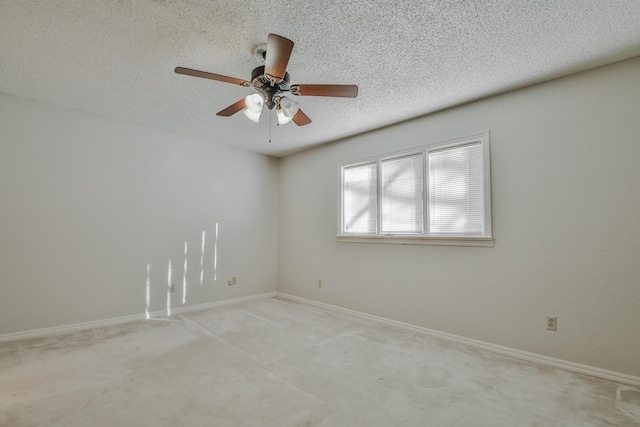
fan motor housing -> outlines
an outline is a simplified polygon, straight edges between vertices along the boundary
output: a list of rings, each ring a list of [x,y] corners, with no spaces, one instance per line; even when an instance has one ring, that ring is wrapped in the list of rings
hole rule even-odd
[[[272,109],[275,105],[273,97],[283,91],[288,91],[290,88],[290,76],[288,72],[286,72],[282,81],[278,83],[274,83],[267,79],[264,74],[265,66],[260,66],[253,69],[251,77],[251,82],[254,88],[264,95],[265,99],[265,104],[268,109]]]

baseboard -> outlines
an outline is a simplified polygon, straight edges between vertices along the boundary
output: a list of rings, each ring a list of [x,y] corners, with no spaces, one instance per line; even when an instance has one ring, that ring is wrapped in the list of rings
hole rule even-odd
[[[82,330],[110,326],[147,319],[145,313],[139,314],[119,317],[66,325],[38,329],[4,334],[0,335],[0,342],[4,342],[32,338],[36,338],[50,335],[67,333]],[[194,305],[172,308],[171,311],[172,315],[197,311],[222,306],[240,303],[258,299],[270,298],[276,296],[276,291],[260,294]],[[162,310],[149,313],[151,318],[166,318],[166,311]]]
[[[502,346],[460,336],[426,328],[364,313],[317,301],[284,293],[277,292],[277,296],[283,298],[360,318],[376,321],[385,324],[452,341],[499,354],[547,366],[564,369],[570,371],[640,388],[640,377],[625,374],[555,358]]]
[[[198,311],[228,305],[236,304],[259,299],[270,298],[275,296],[368,320],[376,321],[381,323],[424,334],[442,338],[499,354],[552,367],[564,369],[570,371],[640,388],[640,377],[630,375],[572,362],[511,348],[489,343],[389,319],[301,297],[279,292],[270,292],[260,294],[182,307],[178,307],[171,310],[172,315]],[[146,319],[145,313],[134,315],[32,330],[0,335],[0,342],[32,338],[115,325]],[[156,311],[150,313],[150,317],[161,317],[166,318],[166,311]]]

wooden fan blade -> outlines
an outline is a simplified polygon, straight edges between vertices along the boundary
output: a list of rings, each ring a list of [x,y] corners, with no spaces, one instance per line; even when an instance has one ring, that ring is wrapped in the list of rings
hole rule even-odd
[[[244,98],[239,101],[224,109],[217,113],[218,116],[221,116],[228,117],[246,108],[245,100]]]
[[[267,43],[265,63],[265,77],[275,83],[280,83],[284,78],[291,53],[295,42],[281,36],[274,34],[269,34]]]
[[[217,74],[202,71],[181,67],[176,67],[175,70],[176,73],[186,75],[203,78],[224,82],[248,87],[251,86],[251,83],[240,79]]]
[[[318,96],[341,97],[346,97],[355,98],[358,93],[358,85],[333,85],[311,84],[302,84],[300,85],[291,85],[290,91],[292,94],[300,96]]]
[[[298,112],[294,115],[292,119],[294,123],[299,126],[303,126],[308,124],[312,122],[311,121],[308,116],[301,111],[303,110],[298,110]]]

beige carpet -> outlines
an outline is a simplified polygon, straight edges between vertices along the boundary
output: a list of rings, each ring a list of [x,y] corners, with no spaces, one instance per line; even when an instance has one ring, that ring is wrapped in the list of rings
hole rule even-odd
[[[606,381],[520,361],[426,336],[284,300],[266,299],[163,319],[150,320],[56,336],[0,344],[0,427],[40,426],[328,426],[640,426],[640,390]]]

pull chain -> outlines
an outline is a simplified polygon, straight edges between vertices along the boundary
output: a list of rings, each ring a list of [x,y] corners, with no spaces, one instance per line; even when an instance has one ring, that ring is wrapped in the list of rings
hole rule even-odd
[[[269,120],[270,124],[269,135],[269,143],[271,143],[272,125],[273,118],[271,113],[272,113],[273,110],[271,110],[269,116],[270,116]]]

